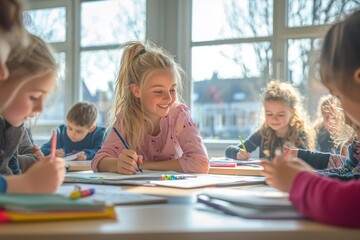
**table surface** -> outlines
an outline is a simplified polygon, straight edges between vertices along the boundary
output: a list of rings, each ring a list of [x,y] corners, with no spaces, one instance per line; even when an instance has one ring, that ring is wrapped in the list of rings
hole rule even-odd
[[[196,195],[204,189],[194,189],[188,190],[160,187],[136,186],[123,186],[122,189],[132,192],[168,196],[169,203],[158,204],[127,206],[116,206],[117,220],[81,220],[49,222],[40,222],[21,224],[0,224],[0,238],[5,240],[22,239],[38,240],[47,239],[55,240],[60,239],[94,240],[127,239],[169,239],[173,240],[180,239],[205,239],[209,240],[216,239],[289,239],[293,240],[310,238],[325,239],[360,239],[360,230],[354,230],[335,227],[322,224],[308,220],[251,220],[228,215],[196,202]],[[248,189],[260,190],[269,186],[247,186]]]

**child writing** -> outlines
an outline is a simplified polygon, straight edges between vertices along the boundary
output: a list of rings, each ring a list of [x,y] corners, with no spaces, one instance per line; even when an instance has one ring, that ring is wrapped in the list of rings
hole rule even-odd
[[[116,83],[115,97],[110,116],[108,129],[110,134],[97,154],[91,164],[94,172],[115,172],[123,174],[134,174],[139,170],[137,165],[140,165],[142,169],[194,173],[208,173],[209,163],[206,150],[197,127],[193,121],[189,110],[185,105],[179,102],[177,93],[181,83],[181,68],[167,52],[151,43],[130,42],[125,45],[120,65],[120,69]],[[126,148],[112,127],[117,129],[127,142],[131,150]]]
[[[299,92],[290,84],[279,81],[271,81],[268,84],[262,95],[262,99],[265,115],[265,119],[260,128],[249,137],[244,143],[245,149],[243,149],[242,143],[236,146],[232,145],[227,148],[225,154],[229,158],[243,160],[248,160],[250,157],[250,153],[254,151],[259,147],[259,158],[266,158],[271,159],[274,157],[275,149],[283,146],[285,142],[290,143],[294,146],[300,148],[313,148],[314,143],[312,131],[307,128],[307,123],[305,114],[301,105],[301,98]]]
[[[48,159],[43,158],[32,166],[25,174],[13,176],[8,164],[10,159],[13,157],[24,131],[23,123],[29,118],[42,111],[44,102],[55,82],[57,71],[55,59],[49,47],[44,41],[34,35],[30,36],[28,49],[25,49],[20,45],[15,46],[11,51],[6,63],[9,72],[8,79],[2,82],[2,86],[9,90],[14,90],[11,99],[1,112],[0,125],[0,192],[15,193],[50,193],[55,192],[58,186],[62,183],[65,171],[64,160],[60,158]],[[21,82],[22,79],[26,82],[17,87],[13,82]]]
[[[360,199],[360,180],[354,180],[343,182],[323,176],[312,171],[303,162],[296,159],[284,159],[280,154],[271,162],[263,161],[262,166],[264,167],[263,174],[266,178],[266,182],[270,185],[283,191],[289,192],[289,197],[294,206],[305,216],[329,224],[347,227],[360,227],[360,209],[359,205]],[[331,94],[338,97],[343,107],[344,112],[347,118],[356,126],[360,126],[360,93],[360,11],[358,10],[344,20],[333,25],[327,33],[323,42],[320,59],[320,77],[325,86],[330,90]]]
[[[86,102],[78,102],[71,107],[67,114],[66,125],[60,125],[57,130],[57,147],[56,156],[62,157],[71,154],[76,154],[76,160],[92,160],[97,152],[101,147],[103,143],[105,128],[96,125],[96,122],[98,111],[94,104]],[[50,140],[40,148],[44,155],[50,155],[51,141]]]

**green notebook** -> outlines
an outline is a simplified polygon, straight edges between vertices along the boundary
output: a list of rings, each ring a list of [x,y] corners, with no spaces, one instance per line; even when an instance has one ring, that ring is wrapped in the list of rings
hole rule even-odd
[[[87,202],[79,200],[73,200],[65,196],[56,194],[0,194],[0,206],[6,210],[14,212],[49,212],[88,211],[103,211],[105,208],[105,204],[102,202],[93,201],[95,202]]]

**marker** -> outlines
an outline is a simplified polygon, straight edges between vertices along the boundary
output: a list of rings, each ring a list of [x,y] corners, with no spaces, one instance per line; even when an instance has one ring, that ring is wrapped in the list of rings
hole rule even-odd
[[[178,175],[164,174],[162,175],[161,176],[161,180],[179,180],[186,179],[191,176]]]
[[[95,189],[93,188],[82,190],[78,189],[80,188],[75,188],[75,190],[70,194],[70,198],[74,200],[81,198],[87,197],[93,195],[95,193]]]
[[[51,156],[51,160],[55,159],[55,155],[57,142],[57,134],[56,130],[53,130],[53,132],[51,140],[51,153],[50,151],[51,155],[49,156]]]
[[[128,144],[117,129],[114,127],[113,128],[115,132],[122,142],[126,148],[126,149],[131,150],[130,146]],[[138,172],[139,170],[142,174],[143,172],[139,164],[136,162],[138,168]]]
[[[242,144],[242,147],[245,152],[247,152],[247,150],[244,144],[244,142],[241,136],[239,136],[240,143]]]

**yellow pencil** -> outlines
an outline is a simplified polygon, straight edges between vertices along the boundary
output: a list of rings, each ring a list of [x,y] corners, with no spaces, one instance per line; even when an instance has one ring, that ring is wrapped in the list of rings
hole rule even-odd
[[[240,143],[242,144],[242,147],[245,152],[247,152],[247,150],[244,144],[244,142],[241,136],[239,136]]]

